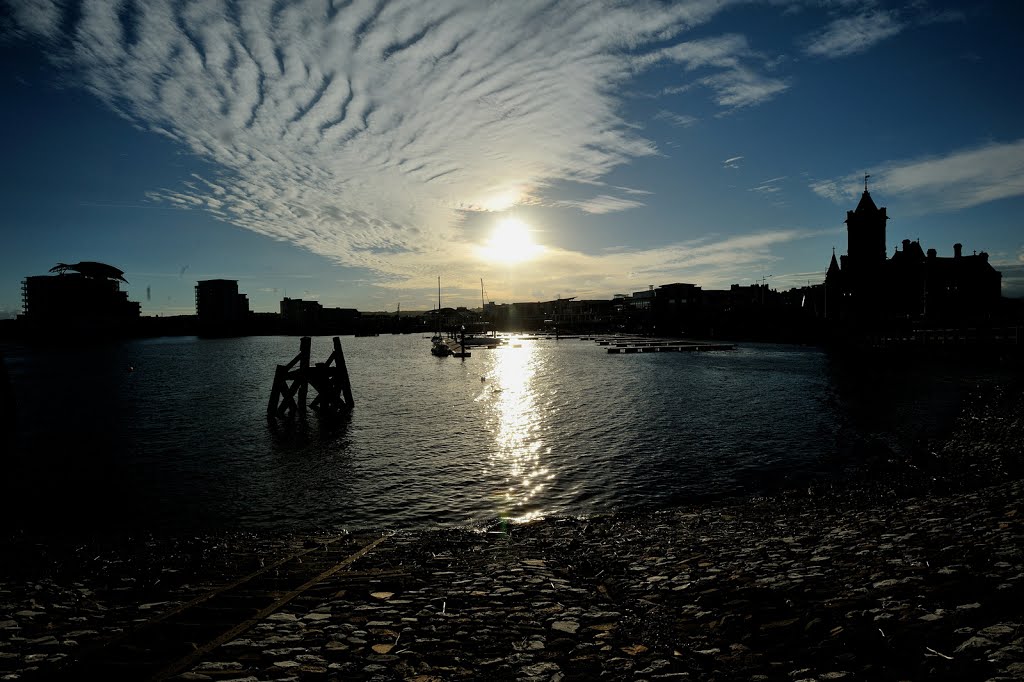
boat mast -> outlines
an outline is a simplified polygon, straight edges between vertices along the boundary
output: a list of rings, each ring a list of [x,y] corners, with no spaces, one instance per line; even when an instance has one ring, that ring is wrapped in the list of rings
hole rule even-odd
[[[480,278],[481,290],[481,315],[480,319],[481,325],[481,334],[486,336],[487,332],[486,312],[485,297],[484,282],[482,278]]]

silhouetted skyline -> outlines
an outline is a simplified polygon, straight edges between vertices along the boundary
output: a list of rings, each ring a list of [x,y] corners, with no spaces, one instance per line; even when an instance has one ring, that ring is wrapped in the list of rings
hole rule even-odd
[[[56,260],[104,260],[132,274],[125,289],[146,315],[191,313],[196,280],[237,279],[255,312],[275,311],[284,297],[366,310],[428,309],[440,273],[447,303],[476,306],[482,277],[490,299],[501,302],[604,297],[676,281],[715,289],[764,281],[780,290],[823,281],[830,248],[846,244],[842,217],[861,192],[865,172],[893,216],[885,249],[890,255],[905,237],[943,250],[957,241],[989,254],[1007,296],[1024,294],[1020,215],[1024,215],[1024,95],[1016,85],[1024,51],[1016,34],[1024,13],[1016,3],[969,3],[782,0],[736,4],[696,1],[621,5],[563,2],[545,11],[521,5],[466,3],[449,13],[427,3],[390,3],[374,15],[357,3],[324,17],[308,3],[287,5],[272,19],[245,5],[235,14],[212,2],[190,13],[175,3],[112,14],[106,3],[84,3],[80,12],[14,1],[1,48],[7,68],[0,78],[4,147],[4,248],[0,257],[0,317],[18,313],[21,277],[46,271]]]

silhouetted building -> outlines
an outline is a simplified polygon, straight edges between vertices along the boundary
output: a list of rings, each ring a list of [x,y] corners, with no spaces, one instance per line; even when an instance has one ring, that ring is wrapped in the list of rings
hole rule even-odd
[[[308,301],[301,299],[293,299],[285,297],[280,303],[280,314],[282,323],[288,328],[303,329],[319,326],[322,307],[318,301]]]
[[[935,248],[924,252],[919,242],[904,239],[891,258],[886,258],[885,248],[887,215],[885,208],[877,208],[866,187],[857,208],[847,214],[848,252],[837,260],[834,252],[826,274],[824,311],[830,320],[843,323],[847,327],[865,329],[886,327],[901,321],[923,321],[942,324],[974,324],[988,322],[999,308],[1001,296],[1001,274],[992,267],[985,252],[964,257],[961,244],[954,244],[952,257],[939,257]]]
[[[611,300],[596,300],[590,299],[576,300],[574,296],[557,300],[555,307],[552,322],[558,331],[565,333],[570,331],[581,332],[587,332],[607,329],[611,328],[614,318],[615,308]]]
[[[101,263],[83,262],[72,265],[59,264],[50,270],[60,274],[26,277],[22,284],[23,312],[21,318],[32,331],[66,328],[81,332],[126,332],[140,317],[140,303],[128,300],[127,292],[120,291],[120,282],[126,282],[121,270]]]
[[[726,290],[706,290],[699,286],[687,283],[673,283],[657,287],[652,303],[654,329],[660,334],[715,337],[752,338],[771,338],[779,335],[779,328],[787,326],[788,319],[781,316],[784,300],[781,294],[764,284],[741,285],[736,283]]]
[[[242,333],[250,316],[247,296],[238,292],[238,280],[215,279],[197,282],[195,289],[196,310],[201,333],[208,334],[233,334]]]
[[[280,317],[283,328],[290,333],[315,334],[341,334],[358,333],[360,329],[361,314],[357,309],[325,308],[317,301],[285,298],[280,303]]]

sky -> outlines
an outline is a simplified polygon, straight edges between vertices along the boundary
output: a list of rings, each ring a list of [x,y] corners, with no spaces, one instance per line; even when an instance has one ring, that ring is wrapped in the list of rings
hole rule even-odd
[[[0,0],[0,142],[0,318],[20,313],[22,278],[45,273],[58,262],[103,261],[124,270],[130,298],[148,315],[192,314],[197,279],[235,278],[255,311],[276,311],[283,296],[368,311],[425,310],[436,304],[438,276],[445,306],[577,297],[602,299],[676,281],[717,288],[762,281],[779,290],[821,282],[833,250],[846,253],[845,212],[855,207],[867,179],[876,204],[887,207],[889,252],[908,237],[949,257],[956,241],[969,253],[985,251],[1002,274],[1004,295],[1024,297],[1024,41],[1024,3],[1013,0],[759,0],[585,0],[231,1]]]

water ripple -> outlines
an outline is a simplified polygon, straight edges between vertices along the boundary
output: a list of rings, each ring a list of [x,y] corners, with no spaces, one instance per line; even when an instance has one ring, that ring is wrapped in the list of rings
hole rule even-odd
[[[20,501],[60,497],[82,525],[233,526],[256,528],[427,526],[527,519],[550,514],[583,515],[762,489],[774,481],[843,465],[834,458],[851,432],[850,402],[838,397],[827,355],[815,350],[753,345],[731,353],[608,356],[603,349],[584,341],[523,341],[520,348],[476,350],[468,361],[434,358],[419,335],[343,339],[357,405],[349,420],[330,428],[311,415],[291,427],[268,428],[264,414],[274,365],[289,361],[297,351],[297,338],[273,337],[209,340],[185,338],[133,342],[105,348],[8,352],[19,402],[19,458],[10,482]],[[329,338],[313,339],[314,357],[328,355]]]

